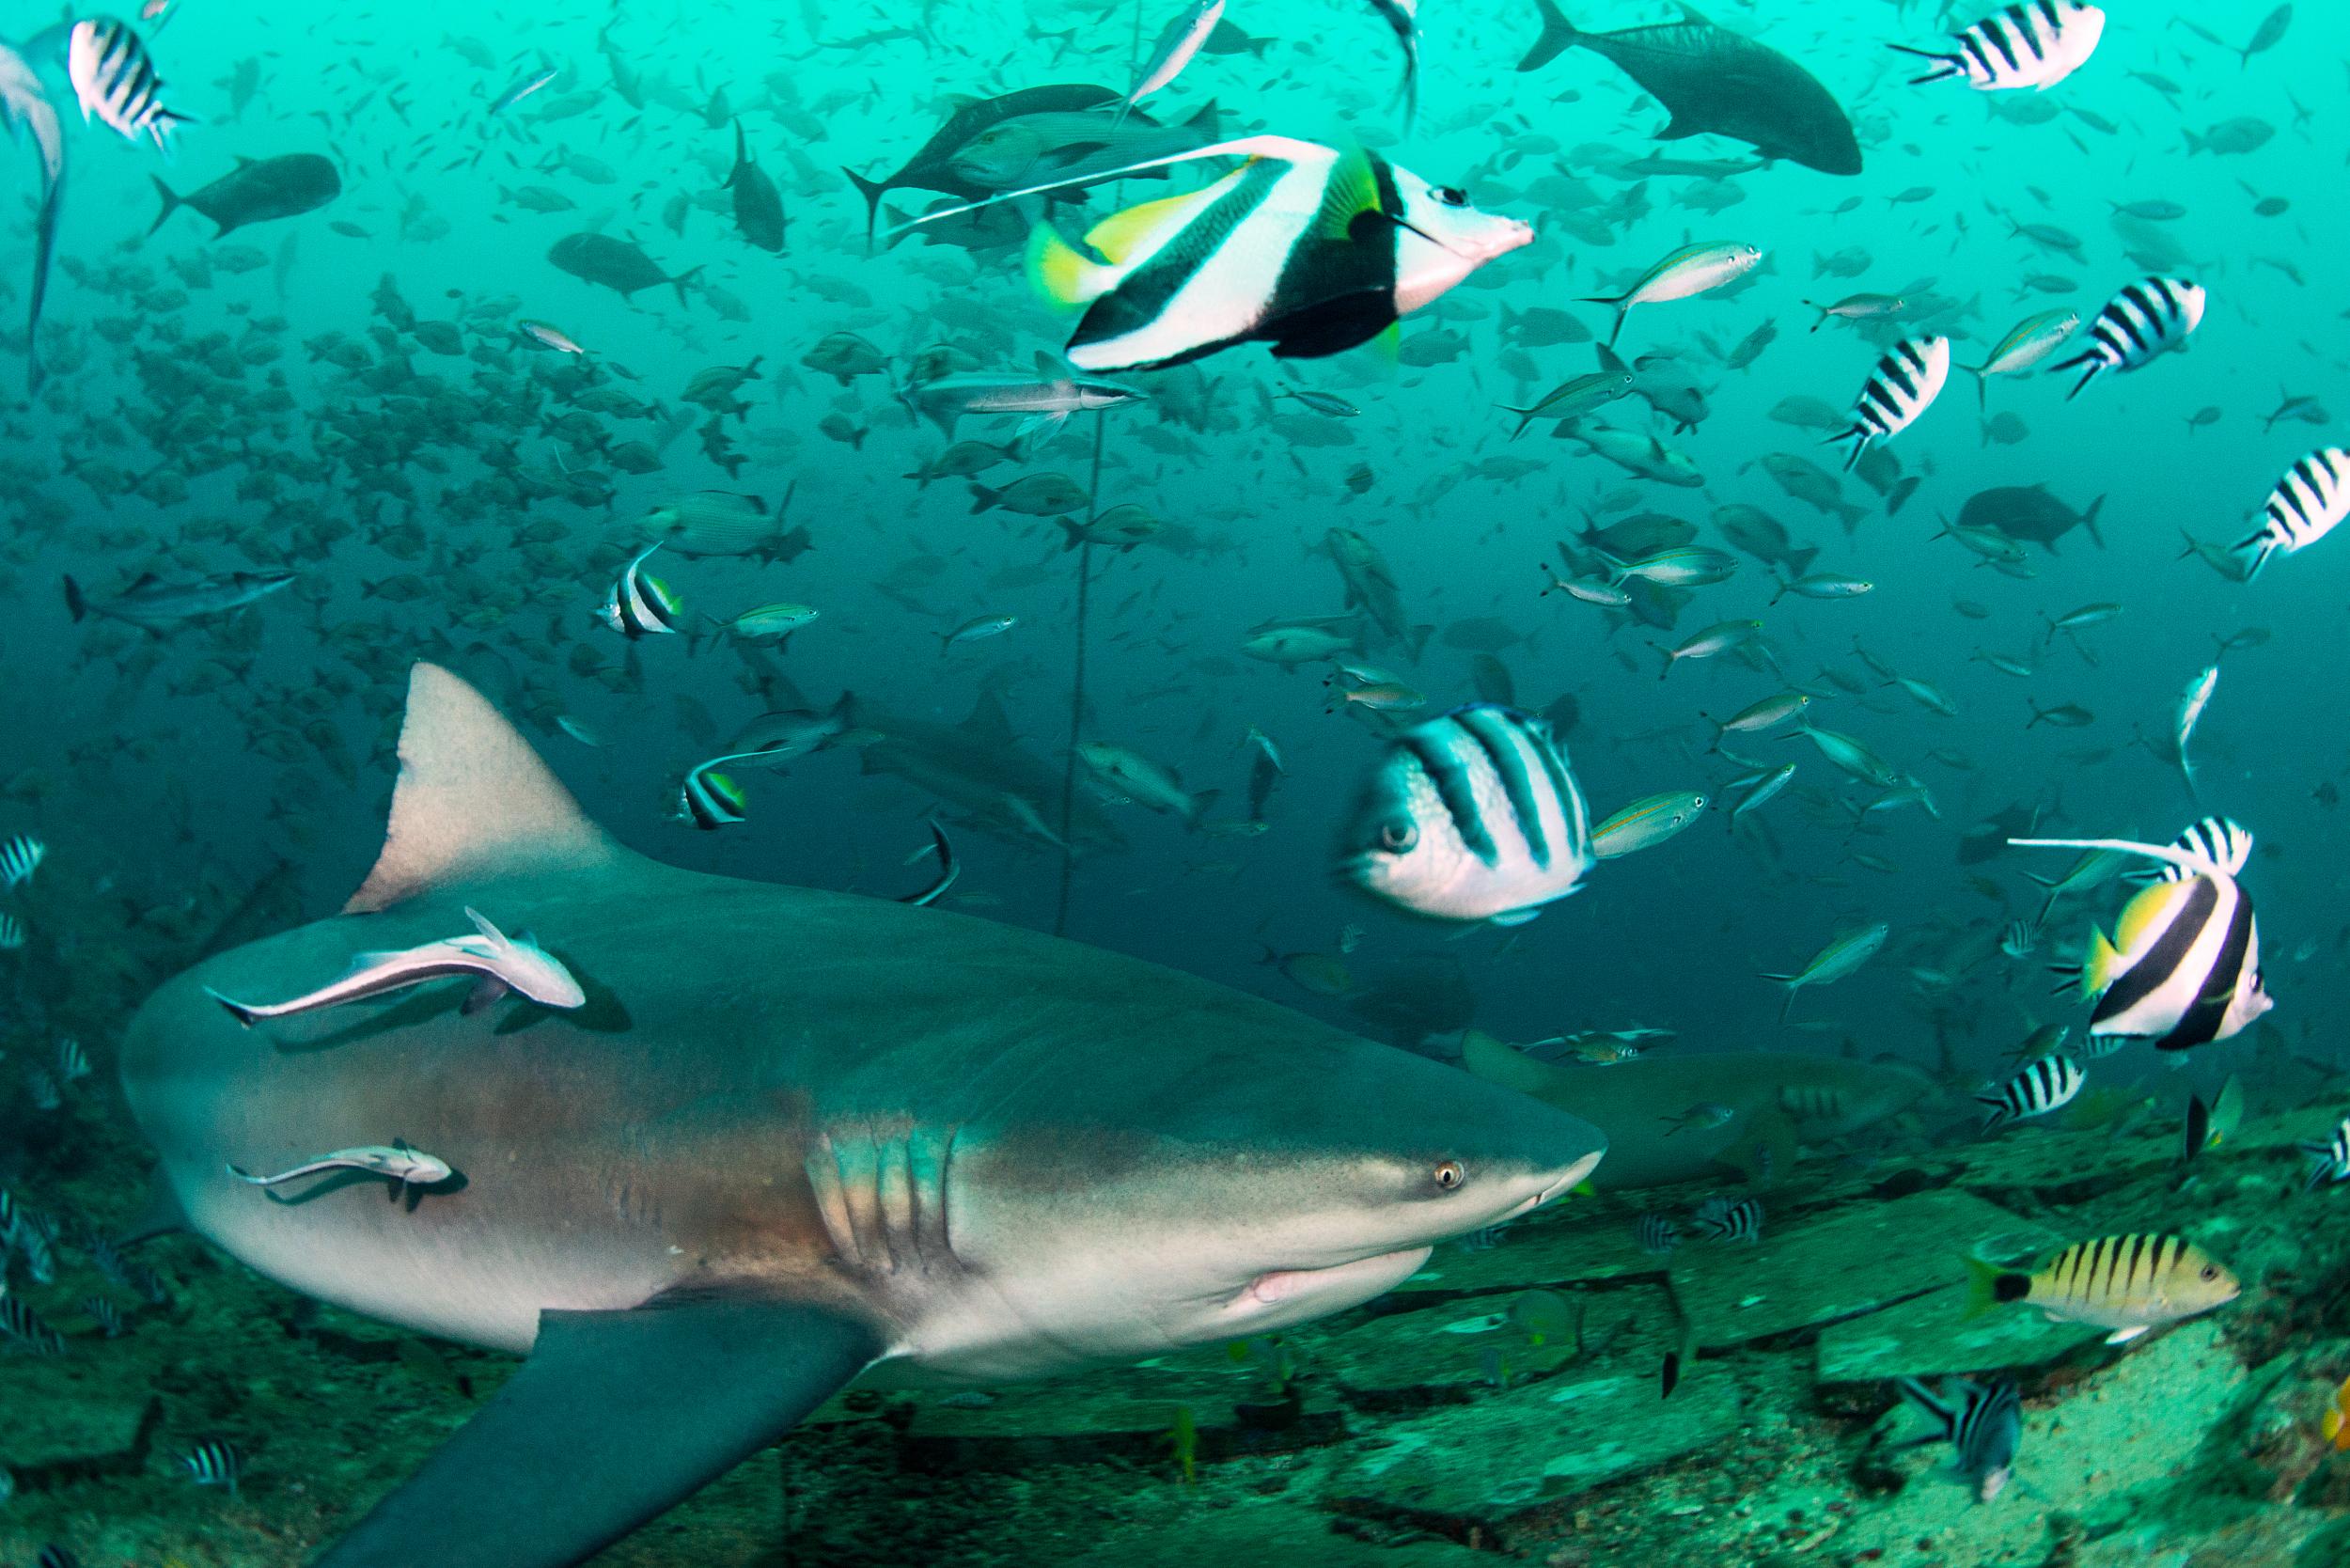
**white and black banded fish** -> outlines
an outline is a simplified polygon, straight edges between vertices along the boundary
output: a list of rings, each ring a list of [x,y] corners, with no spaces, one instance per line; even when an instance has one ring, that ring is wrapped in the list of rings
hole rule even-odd
[[[2311,1164],[2305,1184],[2305,1192],[2326,1183],[2338,1184],[2350,1179],[2350,1116],[2345,1116],[2337,1126],[2329,1139],[2323,1141],[2306,1141],[2299,1144],[2299,1149],[2311,1157]]]
[[[1914,86],[1965,78],[1975,90],[2048,89],[2084,65],[2100,42],[2107,17],[2100,8],[2072,0],[2021,0],[1952,35],[1954,47],[1943,51],[1892,45],[1900,52],[1934,62],[1934,69],[1911,81]]]
[[[75,22],[68,41],[67,72],[86,121],[94,115],[129,140],[149,135],[158,150],[169,151],[169,133],[189,118],[165,108],[161,102],[163,82],[141,38],[130,26],[117,19],[100,17]]]
[[[69,1085],[90,1075],[93,1070],[86,1053],[77,1038],[65,1036],[59,1040],[56,1049],[56,1070],[59,1082]]]
[[[29,880],[46,856],[47,849],[43,840],[31,834],[17,834],[0,844],[0,884],[10,889],[16,888]]]
[[[2144,887],[2123,908],[2113,938],[2093,928],[2079,973],[2079,990],[2094,1001],[2089,1035],[2153,1039],[2160,1050],[2183,1050],[2226,1039],[2247,1028],[2274,1004],[2263,987],[2258,928],[2250,901],[2228,868],[2200,849],[2113,839],[2009,839],[2011,845],[2117,851],[2144,856],[2182,870],[2182,877]]]
[[[1759,1241],[1763,1225],[1763,1208],[1759,1199],[1751,1197],[1734,1200],[1717,1195],[1701,1204],[1693,1216],[1694,1228],[1711,1239],[1752,1244]]]
[[[617,575],[603,604],[598,607],[597,614],[604,624],[631,640],[646,635],[677,634],[682,612],[682,604],[665,582],[642,571],[644,561],[665,542],[658,540],[638,552]]]
[[[0,1335],[15,1341],[38,1357],[54,1357],[66,1354],[67,1344],[62,1335],[39,1316],[19,1297],[0,1288]]]
[[[2168,351],[2180,347],[2201,323],[2206,306],[2205,290],[2198,284],[2180,278],[2154,275],[2127,285],[2115,294],[2089,326],[2089,349],[2050,367],[2056,372],[2082,367],[2082,375],[2067,397],[2075,398],[2100,375],[2136,370]]]
[[[2029,957],[2038,945],[2041,933],[2041,924],[2037,918],[2020,918],[2010,921],[2004,928],[1999,949],[2006,956],[2019,960]]]
[[[83,1301],[84,1310],[95,1323],[103,1337],[110,1340],[119,1338],[125,1330],[125,1325],[119,1309],[111,1299],[102,1295],[90,1295]]]
[[[224,1439],[213,1438],[203,1441],[180,1456],[180,1463],[195,1486],[221,1486],[233,1495],[237,1492],[242,1470],[242,1461],[238,1450]]]
[[[36,1560],[35,1568],[81,1568],[80,1560],[69,1549],[54,1543],[44,1544]]]
[[[2010,1479],[2021,1441],[2021,1412],[2018,1392],[2013,1381],[2001,1378],[1984,1386],[1958,1379],[1946,1380],[1939,1397],[1913,1377],[1897,1379],[1898,1390],[1936,1423],[1936,1432],[1900,1446],[1912,1447],[1946,1440],[1955,1448],[1954,1470],[1968,1482],[1980,1503],[1993,1501]]]
[[[0,951],[19,950],[26,945],[26,931],[22,921],[15,916],[0,911]]]
[[[1825,438],[1825,444],[1849,443],[1844,470],[1851,471],[1870,447],[1902,432],[1932,405],[1946,385],[1950,365],[1950,346],[1948,337],[1936,336],[1903,340],[1878,361],[1854,405],[1852,422],[1846,429]]]
[[[1515,925],[1535,917],[1545,904],[1573,893],[1592,861],[1587,804],[1548,722],[1497,704],[1460,708],[1402,733],[1374,773],[1355,813],[1340,872],[1368,891],[1404,908],[1438,918]]]
[[[2272,490],[2264,506],[2264,524],[2233,548],[2240,554],[2251,554],[2244,574],[2249,582],[2274,553],[2295,554],[2325,537],[2350,513],[2350,450],[2325,447],[2297,460]]]
[[[2213,864],[2231,876],[2241,875],[2255,844],[2251,832],[2229,818],[2206,817],[2193,823],[2172,841],[2172,846],[2193,858]],[[2138,886],[2181,881],[2192,873],[2183,865],[2167,861],[2123,872],[2123,880]]]
[[[1668,1216],[1658,1213],[1643,1213],[1635,1224],[1635,1240],[1645,1254],[1661,1257],[1668,1255],[1677,1248],[1680,1239],[1679,1230]]]
[[[2027,1064],[1997,1090],[1974,1096],[1987,1110],[1983,1126],[1986,1132],[2009,1121],[2040,1116],[2063,1106],[2077,1094],[2087,1079],[2083,1068],[2064,1056],[2048,1056]]]

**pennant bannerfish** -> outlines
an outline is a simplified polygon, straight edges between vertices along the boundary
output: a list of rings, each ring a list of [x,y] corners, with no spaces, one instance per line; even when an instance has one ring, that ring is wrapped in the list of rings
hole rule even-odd
[[[1438,187],[1367,150],[1340,150],[1286,136],[1260,134],[993,196],[983,201],[925,213],[918,224],[1042,192],[1207,158],[1244,158],[1241,166],[1198,190],[1125,209],[1100,220],[1085,237],[1101,260],[1090,259],[1044,225],[1033,232],[1028,256],[1030,275],[1050,298],[1087,308],[1065,354],[1080,372],[1124,370],[1180,364],[1248,340],[1268,341],[1280,357],[1320,357],[1358,346],[1447,292],[1486,262],[1532,242],[1530,224],[1478,211],[1458,188]]]
[[[477,1012],[510,990],[544,1006],[568,1010],[583,1005],[586,994],[566,967],[525,934],[511,939],[470,906],[465,911],[478,933],[444,939],[400,951],[372,951],[356,954],[344,977],[282,1003],[246,1005],[212,991],[213,998],[248,1028],[258,1019],[287,1016],[332,1008],[446,978],[473,976],[477,982],[462,1010]]]

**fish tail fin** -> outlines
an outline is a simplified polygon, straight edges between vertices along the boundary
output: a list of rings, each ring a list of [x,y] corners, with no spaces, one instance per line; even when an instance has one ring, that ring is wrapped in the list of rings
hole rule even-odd
[[[159,176],[149,175],[162,202],[162,208],[148,232],[151,234],[162,226],[180,206],[184,204],[185,199],[177,193]]]
[[[2020,1299],[2029,1293],[2029,1277],[2008,1272],[1968,1253],[1962,1260],[1966,1267],[1967,1293],[1964,1316],[1970,1318],[1983,1315],[2004,1302]]]
[[[2100,550],[2106,549],[2106,543],[2095,523],[2107,497],[2101,494],[2086,510],[2081,515],[2081,523]]]
[[[1911,86],[1931,84],[1966,76],[1964,60],[1959,55],[1896,44],[1888,46],[1895,51],[1931,62],[1934,67],[1927,73],[1911,79]]]
[[[87,612],[87,604],[82,590],[73,576],[67,574],[63,578],[64,600],[71,620],[77,623],[84,619]]]
[[[2264,525],[2261,529],[2246,537],[2232,547],[2234,553],[2253,552],[2252,557],[2246,570],[2245,581],[2248,583],[2257,575],[2275,547],[2268,536],[2268,528]],[[2182,551],[2180,559],[2193,552],[2194,546],[2190,536],[2189,548]]]
[[[1843,467],[1845,473],[1852,472],[1871,443],[1872,433],[1867,427],[1856,423],[1844,430],[1823,439],[1823,446],[1848,442]]]
[[[1979,400],[1979,411],[1987,416],[1987,394],[1988,379],[1985,367],[1961,365],[1958,368],[1976,377]]]
[[[1050,299],[1066,306],[1087,304],[1107,292],[1115,280],[1115,267],[1089,259],[1060,237],[1048,224],[1040,224],[1030,236],[1026,259],[1027,271],[1034,286]]]
[[[870,180],[844,166],[841,171],[864,197],[869,210],[868,223],[866,232],[866,243],[868,254],[871,251],[880,203],[889,187],[885,183]]]
[[[1534,0],[1542,25],[1540,36],[1515,68],[1521,72],[1537,70],[1580,41],[1581,35],[1578,29],[1563,16],[1553,0]]]
[[[697,264],[667,279],[674,289],[682,306],[690,302],[686,288],[704,271],[703,264]]]
[[[2104,362],[2092,352],[2072,357],[2051,367],[2051,373],[2060,373],[2076,367],[2086,367],[2079,380],[2067,394],[2067,401],[2076,399],[2104,368]]]
[[[254,1010],[225,996],[207,986],[205,992],[245,1028],[252,1027],[258,1015]]]

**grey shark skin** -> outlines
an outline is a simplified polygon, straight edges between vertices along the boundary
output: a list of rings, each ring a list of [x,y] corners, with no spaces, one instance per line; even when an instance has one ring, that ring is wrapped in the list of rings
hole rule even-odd
[[[579,1562],[766,1445],[853,1378],[996,1383],[1272,1330],[1364,1302],[1411,1275],[1435,1242],[1522,1214],[1584,1178],[1606,1146],[1590,1125],[1529,1099],[1190,976],[1030,932],[894,902],[705,876],[638,857],[592,825],[522,739],[456,676],[424,664],[415,669],[384,852],[344,914],[215,956],[159,990],[135,1017],[120,1053],[127,1093],[189,1228],[291,1289],[415,1331],[529,1354],[510,1381],[424,1467],[318,1560],[320,1568],[551,1568]],[[466,1017],[451,994],[425,993],[363,1018],[322,1012],[243,1030],[206,993],[259,994],[371,949],[429,940],[471,902],[530,925],[587,988],[586,1005],[561,1013],[516,1003]],[[469,1176],[414,1213],[346,1188],[299,1203],[261,1203],[223,1167],[267,1170],[393,1128]]]
[[[1782,1117],[1806,1143],[1848,1137],[1898,1114],[1936,1091],[1927,1075],[1907,1067],[1807,1054],[1763,1052],[1655,1056],[1610,1066],[1567,1066],[1537,1060],[1487,1035],[1471,1030],[1465,1038],[1463,1064],[1472,1074],[1571,1110],[1602,1130],[1608,1146],[1601,1184],[1611,1189],[1656,1185],[1723,1174],[1720,1159],[1746,1139],[1758,1118]],[[1700,1103],[1726,1105],[1733,1114],[1720,1128],[1668,1130],[1670,1120]]]

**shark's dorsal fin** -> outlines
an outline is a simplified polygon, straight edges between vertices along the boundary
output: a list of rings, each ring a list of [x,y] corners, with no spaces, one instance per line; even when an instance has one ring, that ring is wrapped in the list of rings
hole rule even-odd
[[[383,849],[366,882],[344,906],[346,913],[378,912],[437,884],[491,871],[520,861],[540,867],[588,864],[619,853],[610,839],[582,813],[573,798],[521,736],[475,688],[441,666],[420,662],[414,666],[399,751],[400,766]]]

